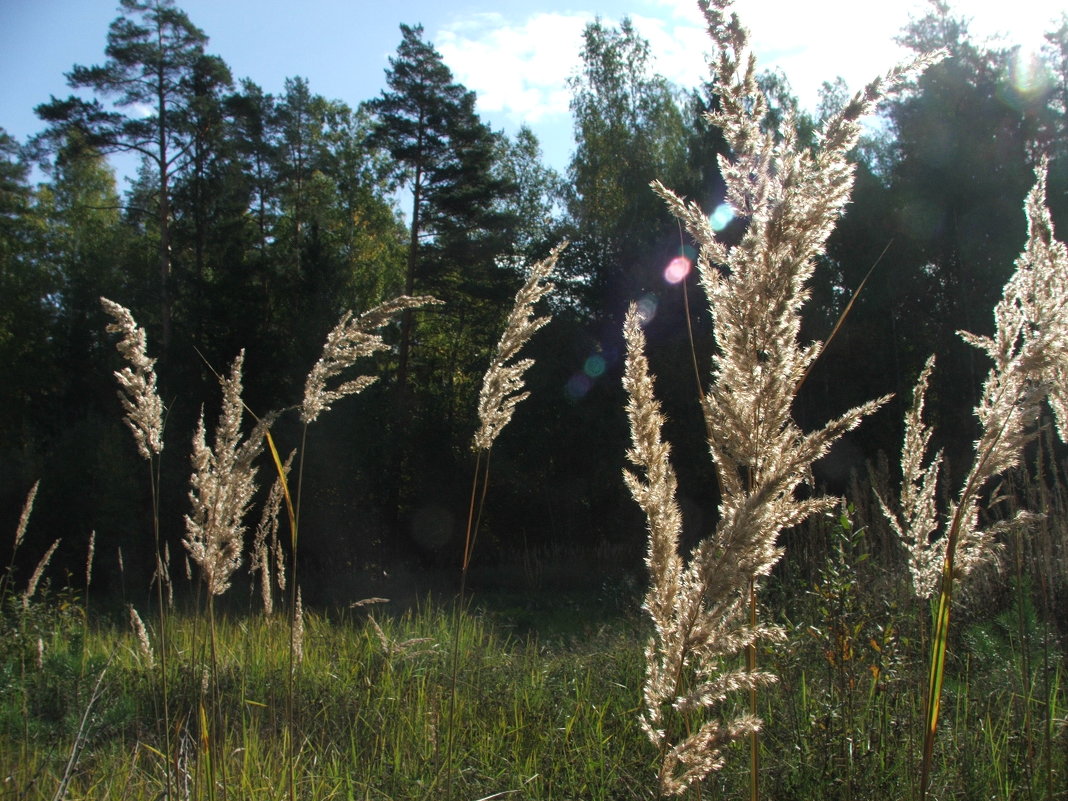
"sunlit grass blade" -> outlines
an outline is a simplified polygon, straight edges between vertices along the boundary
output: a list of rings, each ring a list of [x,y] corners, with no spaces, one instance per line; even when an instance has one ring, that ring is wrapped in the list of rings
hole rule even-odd
[[[951,561],[947,559],[944,569],[942,586],[935,615],[928,683],[925,717],[923,756],[921,770],[921,801],[926,798],[929,786],[933,756],[933,747],[938,724],[947,650],[952,588],[952,568]]]
[[[289,487],[286,472],[273,438],[269,429],[265,429],[264,433],[281,486],[286,504],[291,533],[291,545],[295,551],[297,543],[297,536],[296,513]]]

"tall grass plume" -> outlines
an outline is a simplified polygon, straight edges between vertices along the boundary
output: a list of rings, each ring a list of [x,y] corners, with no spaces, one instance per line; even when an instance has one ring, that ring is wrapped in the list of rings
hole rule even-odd
[[[1036,181],[1023,204],[1029,225],[1026,244],[994,310],[995,330],[992,338],[960,331],[963,340],[985,353],[992,360],[975,413],[982,428],[971,467],[943,519],[939,514],[936,496],[940,458],[937,454],[925,463],[932,431],[923,420],[924,397],[935,359],[931,356],[917,383],[912,407],[907,415],[901,466],[900,514],[880,499],[882,510],[907,550],[915,593],[925,599],[938,591],[929,669],[921,775],[921,799],[929,790],[934,741],[938,725],[954,584],[993,556],[1000,546],[996,536],[1008,526],[1026,525],[1033,514],[1023,509],[1014,519],[981,526],[980,514],[984,493],[992,480],[1019,464],[1024,447],[1037,436],[1039,416],[1045,403],[1051,408],[1061,441],[1068,435],[1068,248],[1055,238],[1046,198],[1047,161],[1043,160],[1036,170]]]
[[[243,439],[241,428],[243,412],[241,375],[244,357],[243,350],[235,360],[229,377],[220,378],[223,400],[212,448],[207,445],[203,409],[193,438],[192,467],[189,495],[193,511],[185,516],[186,536],[183,543],[197,566],[211,596],[222,595],[230,585],[232,575],[241,562],[243,551],[244,520],[256,489],[255,478],[257,471],[254,460],[263,450],[263,433],[271,419],[258,422],[252,434]]]
[[[701,401],[721,496],[717,528],[686,558],[677,551],[681,520],[674,498],[676,477],[670,467],[668,446],[660,439],[661,416],[652,391],[638,311],[632,307],[626,322],[627,364],[625,376],[632,441],[629,459],[640,471],[627,473],[627,485],[647,516],[650,539],[647,558],[652,582],[645,603],[656,630],[648,649],[642,726],[660,753],[659,793],[678,794],[723,765],[722,747],[748,733],[751,739],[751,798],[758,794],[756,690],[772,677],[756,668],[755,645],[759,640],[779,637],[778,630],[756,622],[756,585],[781,557],[778,534],[814,514],[831,510],[837,499],[815,495],[801,500],[796,491],[810,482],[811,465],[842,435],[888,400],[883,398],[864,403],[808,434],[792,420],[793,399],[823,345],[800,342],[801,314],[815,262],[850,196],[854,168],[846,156],[859,139],[861,116],[871,111],[886,87],[928,63],[924,60],[873,82],[824,123],[811,150],[796,142],[794,120],[788,117],[777,131],[762,128],[767,101],[757,82],[756,63],[743,28],[727,0],[700,3],[716,50],[714,78],[722,109],[708,118],[722,130],[732,156],[719,158],[728,204],[748,225],[740,243],[732,247],[719,240],[706,212],[655,181],[653,187],[700,246],[697,266],[710,311],[715,345],[710,388]],[[748,690],[751,710],[723,722],[710,714],[731,692]],[[745,670],[736,669],[731,657],[744,649],[748,655]]]
[[[549,280],[559,257],[567,245],[566,241],[554,247],[549,256],[532,266],[526,280],[517,293],[511,311],[491,362],[483,378],[478,404],[479,427],[474,436],[473,445],[475,450],[488,451],[497,437],[511,419],[517,405],[530,395],[523,390],[523,375],[534,363],[532,359],[527,358],[514,361],[522,348],[537,331],[549,322],[550,316],[534,317],[534,305],[555,287]]]
[[[147,344],[144,329],[137,325],[130,311],[121,305],[101,296],[100,301],[103,308],[114,320],[105,327],[107,332],[120,334],[121,338],[115,346],[128,364],[114,374],[120,386],[119,396],[126,414],[125,421],[133,435],[140,454],[146,460],[159,455],[163,448],[163,405],[157,390],[156,360],[147,356]]]

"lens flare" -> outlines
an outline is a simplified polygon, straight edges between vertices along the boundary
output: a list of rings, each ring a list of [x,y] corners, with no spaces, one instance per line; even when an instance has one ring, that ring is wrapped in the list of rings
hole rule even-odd
[[[718,206],[710,216],[710,224],[714,231],[718,232],[724,230],[733,220],[735,216],[733,209],[727,204],[723,203]]]
[[[643,327],[649,323],[655,318],[658,304],[656,296],[646,294],[636,303],[639,323]]]
[[[677,256],[670,261],[664,272],[664,277],[667,282],[671,284],[677,284],[683,281],[689,274],[693,263],[685,256]]]
[[[1039,51],[1023,47],[1019,47],[1013,57],[1011,67],[1011,86],[1017,96],[1017,105],[1029,105],[1039,101],[1048,94],[1052,87],[1052,77],[1043,62]]]
[[[586,376],[593,379],[598,378],[604,374],[606,369],[606,363],[603,357],[595,354],[590,356],[585,362],[583,370]]]
[[[574,401],[580,400],[589,392],[593,385],[592,379],[583,372],[575,374],[570,378],[565,386],[565,394],[568,399]]]

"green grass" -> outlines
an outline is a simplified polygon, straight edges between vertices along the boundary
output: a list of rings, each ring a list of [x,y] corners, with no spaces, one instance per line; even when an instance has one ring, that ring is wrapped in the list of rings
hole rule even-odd
[[[492,612],[473,610],[462,615],[452,797],[472,801],[501,793],[521,799],[649,799],[656,760],[637,724],[644,635],[636,615],[561,615],[567,599],[552,604],[507,597]],[[845,582],[793,598],[790,614],[807,622],[787,624],[789,642],[760,655],[783,679],[760,698],[767,729],[762,741],[765,797],[780,799],[906,799],[915,796],[915,756],[922,741],[923,652],[898,611],[869,603],[854,583]],[[81,748],[64,795],[70,799],[157,799],[163,791],[165,778],[157,668],[149,669],[129,628],[94,620],[82,648],[83,620],[72,598],[47,598],[32,604],[25,618],[7,610],[0,692],[0,774],[3,798],[54,799],[76,741]],[[452,610],[428,604],[396,618],[382,607],[370,607],[388,642],[384,644],[363,610],[332,618],[312,613],[306,617],[305,661],[296,678],[297,796],[308,799],[443,799]],[[1019,646],[1008,627],[1013,611],[973,625],[955,647],[932,788],[940,798],[1064,798],[1068,737],[1055,723],[1047,762],[1041,747],[1041,721],[1064,720],[1063,656],[1055,654],[1053,675],[1042,675],[1040,658],[1026,698],[1019,693]],[[284,741],[288,628],[284,617],[221,616],[217,624],[221,732],[217,796],[231,799],[282,799],[288,795]],[[170,699],[180,797],[206,797],[207,767],[197,725],[204,665],[204,620],[190,614],[175,614],[171,619]],[[742,798],[749,783],[743,744],[701,790],[701,798]],[[1028,743],[1022,723],[1027,713],[1038,735]],[[45,634],[42,666],[38,670],[36,638]],[[90,705],[93,687],[103,670],[99,697]],[[786,621],[785,608],[768,614]]]
[[[482,614],[466,614],[461,629],[454,786],[458,798],[477,798],[505,791],[521,791],[526,798],[627,798],[627,787],[641,787],[651,763],[635,721],[642,662],[631,635],[605,630],[579,645],[542,645],[533,640],[509,640]],[[299,732],[298,782],[301,798],[437,798],[445,780],[444,751],[451,615],[430,608],[395,619],[380,618],[381,629],[395,647],[387,649],[363,615],[333,621],[310,613],[305,621],[305,661],[297,677],[295,729]],[[155,678],[142,661],[132,634],[106,627],[91,632],[83,679],[77,676],[81,651],[67,653],[58,637],[42,671],[32,671],[4,687],[0,766],[8,788],[21,798],[52,798],[77,733],[73,722],[90,683],[112,654],[101,702],[88,732],[81,762],[68,789],[68,798],[154,798],[162,791],[161,735],[156,731]],[[285,796],[286,760],[281,738],[284,725],[287,628],[284,620],[223,619],[218,622],[220,705],[225,728],[226,798],[280,798]],[[196,618],[174,617],[171,715],[179,724],[179,780],[203,789],[205,777],[198,774],[197,714],[200,695]],[[30,738],[24,737],[22,691],[29,692]]]

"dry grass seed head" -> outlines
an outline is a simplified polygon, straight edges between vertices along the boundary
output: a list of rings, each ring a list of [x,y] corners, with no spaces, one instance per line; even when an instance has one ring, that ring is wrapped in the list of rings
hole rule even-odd
[[[235,360],[229,377],[220,377],[223,396],[213,447],[207,445],[203,409],[193,439],[192,464],[189,495],[193,512],[185,516],[187,536],[182,542],[198,567],[211,595],[220,595],[229,587],[232,574],[240,564],[245,527],[243,521],[256,488],[254,480],[257,470],[253,463],[263,448],[263,432],[274,421],[274,414],[259,421],[246,440],[240,435],[243,410],[241,377],[244,355],[243,350]]]
[[[260,520],[254,537],[250,570],[253,575],[259,572],[261,596],[265,615],[269,617],[273,611],[273,598],[271,576],[271,552],[280,548],[278,539],[279,517],[283,496],[283,476],[277,475],[265,501]],[[297,450],[292,450],[283,466],[283,474],[288,477]],[[278,570],[284,570],[284,563],[279,561]],[[284,577],[282,583],[284,588]]]
[[[35,594],[40,581],[53,555],[62,539],[56,539],[52,544],[38,563],[34,571],[31,576],[21,600],[23,609],[28,608],[30,601]]]
[[[129,605],[129,615],[132,630],[137,638],[140,650],[148,668],[153,668],[155,665],[155,660],[154,653],[149,638],[147,630],[143,621],[133,605]]]
[[[95,551],[95,529],[90,534],[87,550],[85,577],[86,590],[88,591],[91,583],[92,569]]]
[[[996,530],[979,528],[979,492],[991,479],[1018,465],[1024,447],[1036,437],[1043,403],[1048,402],[1054,413],[1058,434],[1064,442],[1068,392],[1068,250],[1055,238],[1046,199],[1046,176],[1049,165],[1044,159],[1036,169],[1036,181],[1024,204],[1028,222],[1028,241],[994,311],[995,333],[992,339],[961,332],[967,342],[985,351],[994,363],[985,381],[981,398],[975,411],[982,427],[974,462],[957,503],[963,508],[950,511],[962,521],[959,532],[960,554],[956,567],[963,576],[993,555]]]
[[[996,536],[1007,527],[1033,524],[1032,516],[1022,511],[1013,519],[984,528],[980,526],[980,491],[994,478],[1018,464],[1023,448],[1035,437],[1042,404],[1047,401],[1054,412],[1058,433],[1064,440],[1068,393],[1068,250],[1055,238],[1046,200],[1047,161],[1043,160],[1036,169],[1036,181],[1024,204],[1028,225],[1028,240],[994,310],[995,331],[991,338],[960,331],[963,340],[986,353],[992,361],[975,413],[982,427],[973,462],[956,500],[948,510],[949,532],[931,541],[940,524],[935,497],[940,454],[923,466],[932,431],[922,420],[924,396],[935,359],[931,357],[916,384],[913,404],[906,416],[902,458],[901,517],[891,510],[883,498],[878,499],[885,515],[908,552],[915,594],[923,599],[935,592],[952,538],[954,575],[965,576],[997,554]]]
[[[712,318],[715,343],[711,387],[703,401],[710,446],[723,496],[716,531],[698,545],[686,564],[677,553],[678,521],[668,447],[660,439],[661,417],[651,389],[637,317],[633,311],[627,322],[628,361],[626,382],[633,446],[628,456],[646,475],[627,474],[627,484],[649,519],[651,588],[646,603],[657,630],[647,652],[644,729],[661,751],[660,792],[678,793],[721,764],[721,746],[760,724],[746,715],[725,723],[710,719],[674,745],[667,741],[663,725],[665,710],[709,710],[729,693],[766,684],[773,677],[759,672],[724,670],[725,660],[760,639],[781,637],[775,628],[747,625],[743,613],[749,581],[767,574],[782,554],[775,541],[780,531],[835,505],[834,498],[795,499],[796,488],[810,480],[811,466],[843,434],[888,400],[884,397],[851,410],[812,433],[802,432],[792,418],[793,397],[822,345],[800,343],[801,310],[808,297],[807,283],[852,189],[853,167],[846,157],[861,133],[858,118],[872,108],[885,86],[930,63],[926,58],[873,83],[824,124],[814,150],[797,145],[789,119],[778,132],[761,130],[764,105],[746,32],[726,0],[701,3],[718,56],[715,75],[722,109],[709,117],[722,130],[733,155],[719,159],[729,204],[748,224],[741,243],[731,248],[717,240],[706,213],[656,182],[653,186],[700,246],[698,269]]]
[[[13,558],[24,538],[40,484],[40,480],[37,480],[29,491],[23,505],[16,528],[12,553]]]
[[[101,296],[100,301],[104,309],[115,321],[106,326],[106,332],[121,334],[121,339],[115,346],[129,365],[114,373],[120,386],[119,396],[126,414],[125,421],[133,434],[140,454],[144,459],[149,460],[162,451],[163,405],[158,395],[155,368],[156,360],[147,356],[145,331],[138,326],[129,310]]]
[[[555,286],[548,280],[560,255],[567,246],[567,242],[562,242],[553,249],[548,257],[533,266],[527,279],[519,290],[495,353],[485,374],[479,396],[478,409],[480,425],[473,439],[473,449],[478,450],[489,450],[497,437],[510,420],[517,405],[529,396],[529,392],[522,392],[524,372],[534,363],[532,359],[523,359],[509,364],[534,333],[550,321],[548,316],[533,317],[533,306]]]
[[[901,459],[903,473],[900,502],[900,516],[891,509],[885,497],[877,492],[877,499],[881,510],[891,527],[908,551],[909,567],[914,592],[919,598],[928,598],[933,593],[939,578],[944,557],[945,542],[942,538],[931,542],[931,536],[939,527],[937,500],[937,485],[942,456],[940,451],[925,465],[932,432],[923,419],[926,391],[936,360],[932,355],[922,370],[913,393],[913,402],[906,416],[906,427]]]
[[[301,407],[301,419],[306,425],[313,422],[325,411],[329,411],[331,403],[344,397],[361,392],[377,379],[372,376],[361,376],[342,383],[332,389],[327,388],[327,382],[352,366],[360,359],[390,347],[374,331],[385,325],[400,312],[442,302],[430,296],[401,296],[384,303],[358,316],[347,310],[328,335],[320,358],[313,367],[306,380],[304,397]]]
[[[303,663],[304,653],[304,614],[301,589],[298,585],[296,592],[296,597],[295,606],[293,612],[293,622],[291,628],[291,647],[293,655],[293,662],[294,668]]]

